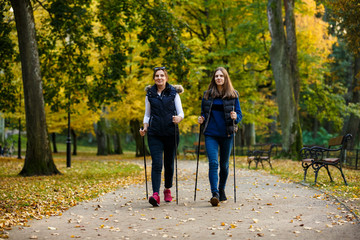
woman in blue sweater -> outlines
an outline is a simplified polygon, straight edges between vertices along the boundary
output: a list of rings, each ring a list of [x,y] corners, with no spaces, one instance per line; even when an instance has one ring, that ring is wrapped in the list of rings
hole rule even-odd
[[[211,188],[212,196],[210,200],[212,206],[218,206],[219,202],[227,200],[225,193],[226,182],[229,174],[229,159],[233,142],[234,133],[237,129],[237,124],[242,120],[242,114],[238,97],[238,93],[233,87],[228,73],[226,69],[222,67],[218,67],[214,72],[210,83],[208,89],[204,94],[201,107],[201,115],[198,119],[199,124],[204,124],[203,131],[205,138],[205,142],[208,160],[209,162],[209,179]],[[220,161],[218,159],[219,152],[220,150]],[[220,163],[220,170],[218,174],[219,163]]]

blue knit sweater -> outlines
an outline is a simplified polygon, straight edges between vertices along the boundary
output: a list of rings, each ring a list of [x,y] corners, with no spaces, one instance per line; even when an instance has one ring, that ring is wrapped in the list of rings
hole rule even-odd
[[[213,102],[212,108],[208,125],[205,131],[204,135],[219,137],[228,137],[227,134],[226,124],[225,120],[225,116],[223,108],[223,102],[221,98],[215,98]],[[241,121],[242,117],[242,112],[240,106],[240,104],[238,98],[236,98],[235,103],[235,111],[237,114],[237,119],[235,120],[235,124],[237,124]]]

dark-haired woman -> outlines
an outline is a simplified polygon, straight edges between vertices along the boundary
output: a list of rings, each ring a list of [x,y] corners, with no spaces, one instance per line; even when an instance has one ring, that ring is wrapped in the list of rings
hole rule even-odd
[[[205,142],[208,160],[209,162],[209,179],[211,188],[212,196],[210,200],[212,206],[218,206],[219,202],[227,200],[225,189],[229,171],[229,159],[233,142],[234,132],[236,131],[237,125],[242,120],[242,114],[238,97],[238,93],[233,87],[228,73],[226,69],[222,67],[218,67],[214,72],[210,83],[207,90],[204,94],[201,107],[201,115],[198,119],[199,124],[204,124],[203,131],[205,138]],[[218,170],[220,164],[220,172]],[[221,158],[218,160],[218,155]]]
[[[183,92],[182,86],[176,85],[173,86],[168,83],[168,75],[165,67],[160,67],[158,68],[154,68],[153,79],[155,83],[154,85],[146,87],[145,112],[143,123],[144,127],[139,130],[142,137],[147,133],[148,139],[148,143],[152,160],[152,167],[151,174],[153,195],[149,197],[149,203],[155,206],[160,206],[160,195],[161,175],[163,164],[164,166],[164,172],[165,184],[163,193],[165,202],[171,202],[172,198],[170,189],[173,183],[174,167],[174,159],[177,147],[175,143],[179,143],[179,135],[177,125],[183,120],[184,115],[179,94]],[[177,131],[176,136],[176,142],[175,139],[175,131]]]

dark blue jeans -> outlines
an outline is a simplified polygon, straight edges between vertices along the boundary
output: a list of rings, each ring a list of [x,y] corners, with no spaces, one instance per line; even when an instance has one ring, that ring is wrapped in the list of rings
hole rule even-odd
[[[157,192],[159,193],[161,181],[161,175],[163,164],[164,166],[165,188],[171,188],[173,183],[174,168],[175,146],[175,136],[160,136],[148,135],[148,143],[151,155],[152,161],[152,169],[151,174],[153,193]],[[179,142],[179,137],[177,134],[177,145]]]
[[[219,188],[225,190],[226,182],[228,177],[229,169],[229,159],[233,143],[233,136],[229,137],[223,137],[205,136],[205,140],[206,148],[209,164],[209,179],[212,193],[219,192]],[[220,154],[220,170],[218,174],[219,162],[218,157]]]

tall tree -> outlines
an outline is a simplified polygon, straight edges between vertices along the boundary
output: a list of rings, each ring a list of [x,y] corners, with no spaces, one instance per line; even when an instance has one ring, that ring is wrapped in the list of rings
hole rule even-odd
[[[11,65],[14,60],[15,51],[14,50],[14,45],[10,37],[12,29],[11,22],[9,18],[5,14],[9,12],[10,6],[6,1],[1,1],[0,4],[0,60],[1,58],[0,65],[0,112],[10,111],[14,111],[16,104],[16,92],[17,86],[13,83],[14,75],[11,70]]]
[[[27,145],[25,163],[23,168],[19,174],[26,176],[39,175],[48,175],[60,173],[54,163],[52,156],[47,132],[44,105],[42,82],[40,70],[40,65],[37,44],[33,11],[30,0],[11,0],[12,7],[14,12],[18,37],[22,70],[22,74],[24,94],[26,119]]]
[[[349,90],[350,95],[349,100],[349,104],[360,106],[360,55],[355,59],[354,68],[354,76],[351,83]],[[343,129],[343,134],[351,133],[353,135],[354,141],[351,142],[352,146],[350,147],[355,147],[356,143],[360,143],[360,136],[359,132],[360,126],[360,115],[359,111],[355,111],[357,112],[351,112],[349,117],[347,121],[345,123]]]
[[[333,23],[333,30],[335,34],[344,39],[347,43],[348,49],[354,54],[353,74],[353,78],[348,90],[349,94],[348,100],[349,106],[355,106],[359,110],[360,102],[360,16],[359,18],[360,6],[359,1],[355,0],[326,0],[324,1],[331,10],[330,19]],[[349,118],[345,123],[343,129],[343,134],[347,133],[351,133],[355,140],[351,143],[354,144],[356,140],[359,144],[360,140],[359,130],[360,128],[360,111],[352,111]]]
[[[213,69],[218,66],[224,66],[228,69],[235,88],[239,91],[242,109],[246,115],[242,122],[242,133],[245,137],[247,144],[255,143],[255,122],[257,126],[258,135],[262,138],[267,135],[266,128],[267,124],[274,121],[269,116],[276,114],[276,109],[271,96],[275,90],[271,75],[268,52],[269,40],[267,26],[267,21],[263,18],[266,14],[266,2],[260,1],[244,0],[240,1],[220,0],[196,0],[194,1],[179,1],[175,12],[186,28],[182,36],[186,45],[192,50],[193,56],[190,61],[192,73],[184,83],[184,87],[188,88],[182,97],[187,101],[194,103],[186,109],[186,115],[199,114],[200,104],[199,100],[207,86]]]
[[[281,0],[268,0],[268,18],[269,28],[272,40],[270,51],[271,64],[276,85],[276,95],[279,111],[279,115],[282,132],[282,146],[284,151],[292,155],[296,155],[298,151],[302,146],[302,136],[298,112],[294,83],[296,82],[295,78],[294,69],[291,68],[291,58],[290,53],[294,54],[294,52],[288,50],[290,49],[289,42],[293,44],[295,40],[287,40],[283,25],[282,7]],[[292,31],[295,31],[295,26],[290,26],[296,21],[291,21],[292,17],[289,16],[285,18],[290,20],[285,23],[291,25],[286,28],[290,30],[289,34],[294,38]],[[287,5],[286,14],[294,15],[293,2]]]

